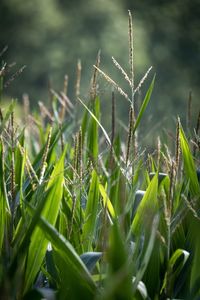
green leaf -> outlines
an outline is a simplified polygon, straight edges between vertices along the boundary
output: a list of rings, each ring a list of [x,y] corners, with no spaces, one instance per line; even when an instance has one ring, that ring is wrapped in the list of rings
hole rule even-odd
[[[148,299],[148,295],[147,290],[145,284],[141,281],[140,280],[137,286],[137,290],[142,299]],[[134,285],[135,278],[134,276],[133,279],[133,283]],[[137,297],[136,295],[136,299],[138,299]]]
[[[106,131],[102,125],[94,114],[83,102],[79,97],[78,99],[79,101],[89,113],[99,126],[101,129],[106,139],[106,140],[111,147],[111,142],[109,137]]]
[[[98,261],[102,256],[103,253],[101,252],[88,252],[81,254],[80,257],[82,261],[83,261],[89,271],[92,272],[95,266]]]
[[[150,229],[155,216],[158,212],[157,190],[158,188],[158,174],[156,174],[153,178],[149,184],[147,189],[138,207],[134,218],[131,226],[132,232],[132,233],[137,236],[141,236],[140,235],[142,231],[149,232]]]
[[[168,297],[173,297],[174,286],[176,281],[177,280],[179,275],[190,255],[188,251],[181,249],[177,249],[173,254],[170,259],[168,265],[163,284],[161,291],[161,294],[165,289],[167,296]]]
[[[69,299],[80,299],[74,297],[74,295],[86,299],[93,299],[96,290],[96,286],[87,268],[70,243],[46,220],[41,216],[38,223],[39,228],[43,233],[46,239],[52,243],[53,249],[56,253],[56,258],[55,263],[60,261],[59,266],[59,271],[62,277],[61,280],[63,280],[65,285],[65,289],[66,297],[68,292],[72,297]],[[29,205],[29,212],[33,217],[35,209]],[[66,278],[64,274],[68,275],[66,281]],[[69,285],[72,284],[72,286]]]
[[[200,296],[199,282],[200,282],[199,268],[200,262],[200,243],[199,234],[200,222],[197,217],[200,206],[200,188],[193,158],[190,150],[189,145],[183,130],[181,126],[180,131],[180,137],[181,147],[184,163],[184,168],[185,176],[189,184],[189,189],[190,193],[189,196],[193,210],[188,213],[187,217],[188,227],[188,231],[187,240],[190,246],[190,248],[193,254],[191,263],[190,286],[190,291],[195,294],[196,293]],[[194,297],[193,293],[191,297]]]
[[[99,190],[103,200],[103,204],[106,209],[107,207],[107,209],[109,213],[113,220],[115,217],[115,211],[111,202],[107,194],[106,190],[102,184],[99,184]]]
[[[136,120],[133,130],[133,134],[134,134],[140,123],[142,117],[145,111],[151,97],[152,92],[154,87],[155,78],[155,74],[153,78],[153,79],[147,92],[144,99],[141,107]]]
[[[19,147],[16,147],[15,150],[15,182],[17,190],[20,190],[21,186],[21,178],[24,171],[24,166],[23,162],[24,158],[21,153]],[[24,146],[24,130],[23,130],[19,137],[18,141],[23,148]]]
[[[47,187],[47,193],[45,199],[42,194],[37,196],[41,197],[40,201],[45,201],[44,207],[40,215],[47,220],[50,224],[54,225],[56,221],[58,214],[62,197],[63,189],[64,173],[63,175],[64,170],[64,166],[65,150],[63,154],[58,161],[52,173],[49,181]],[[24,293],[31,287],[40,268],[46,252],[48,241],[45,237],[44,232],[38,227],[36,227],[31,235],[31,239],[28,251],[24,283]]]
[[[23,300],[45,300],[43,299],[50,300],[56,300],[56,292],[53,290],[49,288],[36,288],[38,289],[33,289],[28,292],[23,298]]]
[[[200,241],[199,236],[200,220],[194,217],[194,215],[190,211],[187,217],[188,219],[188,231],[187,242],[188,242],[190,246],[190,250],[192,254],[191,266],[190,283],[190,291],[193,293],[198,293],[198,298],[200,295],[200,284],[199,286],[200,280],[199,266],[200,264]]]
[[[109,271],[108,276],[105,283],[105,288],[102,292],[102,295],[100,299],[104,300],[117,299],[121,300],[126,299],[133,299],[132,280],[133,276],[132,271],[133,273],[133,268],[132,263],[129,257],[123,234],[122,233],[118,223],[116,219],[115,219],[113,224],[110,230],[109,241],[109,246],[107,255],[109,266]]]
[[[9,119],[11,114],[14,110],[15,105],[15,101],[12,101],[7,110],[5,117],[4,116],[2,123],[1,121],[0,130],[0,135],[1,135],[6,125],[6,123]]]
[[[0,254],[1,254],[4,238],[7,237],[8,233],[8,228],[10,216],[10,209],[7,194],[5,181],[4,174],[5,176],[4,165],[3,145],[3,143],[1,139],[0,142]]]
[[[92,243],[94,236],[95,229],[98,212],[99,198],[99,183],[98,176],[95,170],[92,170],[92,175],[90,187],[87,200],[85,214],[85,219],[83,227],[83,238],[84,251],[91,251],[92,249]]]
[[[181,126],[180,131],[180,137],[181,147],[184,163],[184,169],[186,178],[189,180],[189,187],[191,194],[191,196],[200,198],[200,186],[198,180],[197,173],[195,167],[193,158],[190,150],[189,145],[183,130]],[[200,208],[200,204],[199,202],[199,206]]]
[[[51,138],[50,142],[49,149],[47,157],[47,164],[49,164],[50,163],[51,157],[56,146],[57,145],[61,135],[66,129],[68,127],[71,129],[72,124],[68,125],[70,124],[67,122],[63,124],[61,128],[59,127],[54,128]],[[42,157],[43,157],[46,146],[46,141],[45,137],[43,137],[44,141],[44,143],[40,151],[34,159],[33,165],[34,171],[35,169],[37,172],[41,165]],[[48,131],[44,132],[47,133],[47,132]]]
[[[134,290],[136,290],[140,281],[141,281],[146,269],[147,269],[154,247],[156,235],[157,230],[159,222],[159,216],[157,215],[155,215],[153,220],[152,225],[150,229],[150,236],[147,243],[147,247],[146,247],[144,256],[140,267],[137,271],[137,273],[134,282]]]

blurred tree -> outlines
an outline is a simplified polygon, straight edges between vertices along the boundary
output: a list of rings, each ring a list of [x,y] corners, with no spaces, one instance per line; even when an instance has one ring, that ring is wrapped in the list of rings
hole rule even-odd
[[[0,2],[0,21],[1,35],[0,42],[1,46],[8,45],[6,61],[10,61],[15,60],[17,64],[16,68],[22,65],[28,65],[24,75],[15,82],[9,87],[8,93],[16,97],[20,97],[24,91],[33,96],[40,95],[42,89],[46,89],[47,83],[47,76],[53,65],[54,59],[58,60],[58,66],[59,62],[60,49],[56,49],[56,41],[53,40],[57,35],[63,24],[59,12],[56,8],[56,2],[53,0],[49,0],[47,6],[45,1],[36,0],[32,1],[10,0]]]
[[[50,0],[46,1],[36,0],[29,1],[19,0],[0,0],[0,50],[7,44],[9,49],[3,59],[8,62],[17,61],[16,69],[25,64],[27,67],[22,75],[13,82],[5,92],[9,96],[21,98],[24,92],[29,94],[33,105],[39,100],[47,101],[48,96],[47,85],[49,76],[53,83],[53,87],[58,90],[62,89],[62,84],[65,73],[69,75],[70,96],[74,97],[73,88],[75,84],[76,68],[76,63],[79,57],[82,61],[83,69],[81,86],[83,95],[87,97],[87,90],[89,86],[91,74],[98,50],[102,48],[102,60],[101,67],[109,73],[118,82],[124,82],[123,78],[118,70],[112,66],[111,58],[112,54],[127,71],[128,69],[128,50],[127,9],[132,9],[134,17],[135,56],[136,81],[142,75],[149,66],[153,64],[154,70],[157,74],[156,84],[151,105],[147,113],[149,120],[153,114],[156,123],[169,115],[166,122],[171,123],[171,112],[173,115],[180,114],[185,115],[185,106],[190,88],[194,92],[194,105],[198,106],[199,80],[199,65],[200,31],[198,23],[200,5],[198,0],[173,0],[166,1],[150,0],[146,1],[134,0],[114,0],[83,0]],[[122,100],[118,102],[120,107],[120,118],[124,113],[127,120],[127,107]],[[110,96],[110,87],[102,99]],[[102,80],[103,90],[108,85]]]
[[[82,59],[83,68],[82,85],[84,94],[88,87],[91,74],[98,50],[102,49],[102,63],[107,70],[112,70],[111,55],[115,56],[123,65],[127,65],[128,59],[128,50],[127,43],[128,39],[127,20],[127,12],[123,12],[123,3],[119,0],[114,1],[108,0],[95,1],[91,0],[79,1],[49,0],[49,2],[37,0],[30,1],[16,0],[1,0],[0,5],[0,27],[2,33],[0,37],[0,46],[8,45],[7,55],[3,58],[9,62],[13,60],[17,62],[16,68],[24,64],[28,66],[23,75],[12,84],[6,92],[10,95],[20,98],[23,92],[28,92],[33,100],[33,103],[42,97],[45,101],[48,77],[52,79],[54,85],[61,90],[63,78],[66,72],[70,77],[70,81],[74,82],[74,78],[76,73],[76,62],[78,58]],[[142,46],[142,38],[143,40],[142,27],[139,30],[141,36],[137,41],[137,49],[144,49],[139,55],[143,59],[138,59],[136,64],[144,68],[145,54],[145,47]],[[74,83],[69,85],[72,87]]]
[[[136,1],[125,0],[126,4],[124,8],[133,10],[135,16],[143,21],[145,25],[145,29],[147,36],[146,42],[148,56],[155,69],[157,74],[156,85],[154,93],[156,97],[156,104],[154,114],[159,115],[161,118],[166,117],[166,113],[176,115],[181,113],[183,118],[186,113],[188,95],[190,90],[193,92],[193,111],[194,115],[198,114],[199,107],[199,96],[200,90],[199,85],[200,75],[200,28],[199,24],[200,10],[200,4],[199,0],[174,0],[164,1],[152,0],[144,1],[134,0]]]

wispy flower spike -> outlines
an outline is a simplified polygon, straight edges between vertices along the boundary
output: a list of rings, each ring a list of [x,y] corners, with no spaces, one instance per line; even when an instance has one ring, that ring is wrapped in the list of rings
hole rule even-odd
[[[147,71],[140,81],[137,87],[134,91],[134,94],[140,90],[144,82],[147,78],[149,74],[152,69],[152,65]]]
[[[190,91],[189,94],[187,106],[187,127],[188,131],[190,129],[191,121],[191,115],[192,101],[192,91]]]
[[[129,37],[129,63],[130,67],[131,85],[131,103],[133,110],[134,108],[134,94],[135,96],[134,90],[135,86],[134,79],[134,50],[133,33],[133,28],[132,15],[130,10],[128,10],[128,19]]]
[[[95,99],[96,98],[97,90],[97,71],[98,71],[95,67],[94,71],[91,81],[91,89],[90,91],[91,99]],[[101,50],[99,50],[97,56],[95,65],[98,69],[100,65],[101,54]]]
[[[131,80],[132,85],[131,83],[131,85],[134,90],[134,59],[133,55],[134,51],[133,46],[133,28],[132,15],[130,10],[128,10],[128,19],[129,35],[129,62],[130,66]]]
[[[4,64],[0,70],[0,77],[5,75],[6,71],[6,63],[4,63]]]
[[[130,108],[129,115],[129,129],[128,134],[127,145],[126,160],[126,166],[128,165],[129,155],[130,157],[131,146],[132,132],[133,126],[134,114],[132,105]]]
[[[44,175],[46,168],[46,162],[49,149],[50,145],[50,143],[52,132],[52,127],[50,127],[47,139],[47,141],[46,145],[42,159],[42,163],[40,175],[39,184],[41,185],[43,181]]]
[[[37,175],[33,167],[32,166],[32,165],[28,156],[25,150],[20,144],[18,141],[17,146],[19,148],[21,155],[26,157],[25,164],[26,164],[26,168],[28,172],[28,174],[31,176],[29,176],[32,181],[33,177],[34,179],[38,184],[39,182],[39,180]]]
[[[200,112],[199,110],[197,121],[195,132],[195,136],[193,148],[193,153],[194,157],[196,156],[196,152],[199,147],[200,149],[200,142],[198,136],[198,134],[200,130]]]
[[[64,150],[64,139],[62,130],[62,126],[63,125],[59,124],[60,133],[60,137],[61,147],[62,153]]]
[[[8,87],[15,79],[17,77],[23,72],[26,67],[25,65],[22,67],[13,74],[4,85],[4,88],[8,88]]]
[[[113,144],[115,135],[115,125],[116,121],[115,120],[115,94],[113,90],[112,93],[112,127],[111,142],[113,148]]]
[[[7,45],[1,50],[0,55],[0,57],[4,55],[3,54],[7,51],[8,47]]]
[[[175,147],[176,146],[175,160],[176,172],[176,176],[178,171],[180,160],[180,155],[181,151],[180,146],[180,135],[179,137],[180,133],[180,119],[179,116],[177,120],[176,131],[176,143]]]
[[[63,121],[65,117],[65,113],[67,109],[66,110],[66,105],[63,105],[64,99],[63,101],[63,97],[61,97],[61,104],[62,106],[59,114],[60,122],[64,122]],[[66,74],[64,77],[63,90],[64,91],[62,91],[64,95],[67,95],[68,85],[68,77]]]
[[[75,91],[76,97],[79,97],[80,95],[80,89],[81,73],[82,68],[81,64],[81,60],[79,59],[77,63],[77,76],[76,80]]]
[[[60,92],[60,93],[62,97],[62,98],[59,99],[59,95],[53,90],[51,90],[54,96],[56,96],[62,105],[62,100],[66,102],[66,106],[69,106],[69,108],[74,109],[74,106],[70,100],[67,95],[66,95],[62,92]]]
[[[83,177],[82,178],[83,173],[83,169],[82,154],[82,132],[81,127],[78,134],[78,161],[79,167],[78,172],[79,170],[80,181],[82,181]]]
[[[44,104],[43,102],[39,101],[38,103],[41,113],[41,114],[43,117],[44,118],[47,116],[51,122],[52,123],[54,122],[54,118],[53,117],[47,108]]]
[[[175,184],[175,163],[173,160],[171,164],[170,176],[170,180],[169,197],[168,209],[168,213],[169,223],[171,218],[173,206],[173,196]]]
[[[113,156],[113,148],[114,144],[113,146],[115,135],[115,121],[116,123],[115,118],[115,94],[113,90],[112,92],[112,116],[111,123],[112,121],[111,126],[111,140],[110,155],[110,168],[112,169],[114,159]]]
[[[113,80],[105,73],[100,69],[94,65],[92,66],[97,69],[100,74],[102,74],[107,81],[114,86],[115,89],[123,96],[131,103],[131,101],[127,94],[121,89],[117,83]]]
[[[64,94],[67,95],[68,89],[68,75],[65,75],[64,78],[63,91]]]
[[[11,115],[11,146],[12,150],[11,159],[11,189],[12,205],[12,206],[14,210],[14,205],[15,189],[15,152],[14,135],[14,131],[15,133],[14,126],[14,112],[12,112]]]
[[[128,75],[118,62],[116,60],[113,56],[112,59],[112,60],[115,65],[121,72],[124,76],[124,77],[128,82],[131,87],[132,87],[132,83],[129,77],[128,76]]]
[[[29,95],[27,94],[23,94],[23,109],[25,118],[24,118],[26,123],[28,123],[28,117],[30,114],[30,104]]]

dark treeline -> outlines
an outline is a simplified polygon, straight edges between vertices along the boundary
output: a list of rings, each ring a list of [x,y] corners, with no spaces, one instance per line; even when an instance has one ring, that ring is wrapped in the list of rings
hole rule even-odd
[[[0,51],[8,44],[8,49],[1,58],[1,64],[4,60],[9,64],[16,62],[8,77],[23,65],[27,66],[23,73],[4,91],[5,95],[15,97],[21,100],[23,93],[28,93],[33,106],[40,100],[48,102],[48,80],[51,80],[53,86],[57,91],[62,89],[64,75],[69,74],[69,95],[73,99],[76,71],[76,64],[79,57],[82,62],[82,77],[81,92],[83,97],[87,97],[93,63],[95,62],[97,51],[101,48],[101,67],[119,82],[124,82],[119,72],[112,66],[111,56],[114,56],[128,71],[128,49],[127,10],[131,10],[134,16],[135,58],[136,81],[152,64],[157,77],[152,104],[147,113],[149,117],[163,122],[170,123],[172,119],[172,114],[185,116],[189,91],[193,91],[193,111],[197,112],[199,89],[200,44],[199,9],[198,0],[144,1],[137,0],[133,1],[107,0],[98,1],[90,0],[81,1],[57,0],[42,1],[38,0],[29,1],[17,0],[0,0]],[[101,78],[100,91],[104,96],[102,100],[110,95],[111,88]],[[119,99],[119,107],[124,100]],[[121,109],[123,115],[125,110]]]

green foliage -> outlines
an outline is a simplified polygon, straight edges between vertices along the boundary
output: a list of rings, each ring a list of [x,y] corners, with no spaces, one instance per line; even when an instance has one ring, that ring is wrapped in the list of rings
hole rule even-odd
[[[45,202],[44,208],[43,208],[41,213],[41,217],[45,218],[50,224],[55,225],[59,210],[62,197],[63,189],[64,174],[63,173],[64,165],[65,151],[64,151],[61,158],[57,162],[46,187],[46,191],[44,192],[43,188],[38,190],[34,195],[36,195],[38,203]],[[36,275],[38,272],[45,255],[48,242],[45,238],[44,233],[40,229],[36,227],[32,234],[30,238],[30,242],[28,250],[28,256],[26,259],[26,267],[25,280],[24,278],[25,283],[24,292],[28,290],[33,283]],[[35,204],[36,198],[30,201]]]
[[[1,155],[0,164],[0,172],[1,174],[0,181],[0,224],[1,231],[0,232],[0,251],[2,255],[3,250],[2,248],[4,241],[4,239],[8,238],[8,227],[9,223],[10,207],[8,202],[8,198],[6,188],[5,178],[4,167],[4,163],[3,144],[1,139],[0,150],[0,157]]]
[[[196,169],[199,163],[199,138],[197,129],[193,138],[193,152],[179,121],[176,130],[176,154],[171,154],[165,142],[159,141],[156,151],[151,152],[143,149],[137,133],[140,129],[142,118],[153,91],[154,77],[137,114],[132,117],[135,102],[130,104],[130,116],[126,135],[127,145],[118,131],[112,111],[112,139],[103,125],[101,119],[101,100],[99,96],[90,99],[86,105],[80,98],[74,106],[62,93],[62,98],[57,94],[53,100],[50,107],[32,115],[26,126],[16,126],[15,112],[12,103],[0,116],[0,294],[3,299],[89,299],[93,300],[136,299],[200,299],[200,277],[198,267],[200,263],[199,214],[200,188]],[[131,85],[131,100],[138,90]],[[127,94],[114,82],[114,87],[124,95]],[[85,109],[77,120],[77,111],[80,107]],[[67,102],[68,107],[62,103],[64,98]]]
[[[85,217],[85,222],[83,226],[83,243],[84,251],[91,251],[92,249],[92,244],[96,226],[98,210],[99,208],[99,187],[98,180],[99,182],[98,176],[95,171],[93,169],[90,187],[89,191],[85,210],[85,214],[84,219]]]

